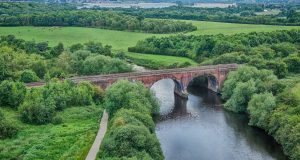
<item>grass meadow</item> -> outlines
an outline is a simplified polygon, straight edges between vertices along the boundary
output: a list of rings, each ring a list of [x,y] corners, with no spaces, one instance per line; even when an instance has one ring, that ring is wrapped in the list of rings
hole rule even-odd
[[[96,41],[106,45],[111,45],[113,48],[113,50],[122,50],[126,52],[128,47],[133,46],[140,40],[153,36],[168,36],[173,34],[154,34],[134,32],[120,31],[93,28],[75,27],[37,27],[28,26],[24,27],[0,27],[0,35],[7,35],[11,34],[23,39],[28,40],[33,40],[37,42],[49,42],[49,45],[52,46],[57,45],[60,41],[67,47],[73,44],[80,43],[84,43],[90,41]],[[193,23],[198,29],[192,32],[186,33],[184,34],[194,35],[217,34],[226,34],[247,33],[256,31],[260,32],[280,30],[287,29],[300,29],[300,26],[281,26],[263,25],[243,24],[225,23],[217,22],[195,21],[186,21]],[[146,62],[147,64],[154,63],[152,66],[163,66],[162,69],[173,64],[180,64],[184,62],[189,61],[193,66],[196,63],[186,58],[169,56],[165,56],[144,54],[126,53],[128,58],[132,58],[132,61],[144,66],[149,67],[148,65],[142,65]],[[156,68],[158,67],[151,67]]]
[[[85,159],[86,156],[93,142],[99,126],[100,115],[102,115],[102,111],[101,107],[91,106],[87,106],[83,107],[74,107],[68,108],[63,111],[58,113],[63,119],[63,123],[56,125],[51,124],[43,125],[31,125],[22,123],[16,110],[1,107],[0,110],[6,115],[6,119],[13,122],[19,126],[20,130],[16,136],[10,139],[0,140],[0,159],[29,159],[27,160],[36,159],[58,160],[60,159],[65,160],[70,159]]]

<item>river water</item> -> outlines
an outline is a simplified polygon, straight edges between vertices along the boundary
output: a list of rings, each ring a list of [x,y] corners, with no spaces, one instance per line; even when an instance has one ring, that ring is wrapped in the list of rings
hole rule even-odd
[[[166,160],[277,160],[283,160],[287,159],[284,155],[280,146],[276,143],[272,137],[267,135],[263,130],[253,127],[247,126],[248,120],[246,115],[232,113],[224,110],[220,104],[222,103],[220,97],[214,93],[204,88],[189,87],[189,96],[187,101],[179,101],[175,106],[173,89],[174,85],[173,81],[169,79],[165,79],[155,83],[152,88],[160,102],[160,113],[161,115],[156,124],[156,133],[159,140]]]

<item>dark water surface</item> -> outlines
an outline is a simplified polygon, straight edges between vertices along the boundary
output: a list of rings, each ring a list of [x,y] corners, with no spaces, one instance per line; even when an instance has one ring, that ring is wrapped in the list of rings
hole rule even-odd
[[[286,159],[280,146],[275,142],[273,138],[260,129],[248,126],[248,120],[246,115],[236,114],[228,112],[222,109],[220,97],[214,93],[204,88],[189,88],[189,96],[187,101],[178,101],[174,108],[174,96],[173,89],[174,85],[172,80],[162,80],[154,84],[152,88],[155,92],[161,104],[161,116],[156,125],[156,133],[161,145],[166,160],[276,160],[274,159],[282,160]]]

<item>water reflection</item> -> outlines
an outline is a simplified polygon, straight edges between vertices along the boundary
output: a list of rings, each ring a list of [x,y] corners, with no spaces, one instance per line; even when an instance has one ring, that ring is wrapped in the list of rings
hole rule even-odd
[[[186,101],[174,100],[173,88],[174,86],[172,80],[162,80],[155,84],[152,89],[155,91],[157,96],[161,103],[161,117],[156,126],[156,132],[159,139],[166,159],[169,160],[223,160],[261,160],[286,159],[280,147],[273,139],[260,129],[247,126],[248,121],[247,116],[224,111],[221,106],[222,101],[215,93],[203,88],[189,88],[189,99]],[[174,107],[174,101],[176,105]]]

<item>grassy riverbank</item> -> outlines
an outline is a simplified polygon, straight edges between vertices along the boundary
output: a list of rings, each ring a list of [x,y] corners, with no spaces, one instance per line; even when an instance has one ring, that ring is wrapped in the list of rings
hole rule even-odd
[[[6,117],[6,119],[13,122],[19,126],[20,130],[16,136],[10,139],[0,140],[0,159],[71,159],[84,159],[88,152],[93,142],[99,125],[99,117],[103,110],[98,106],[85,106],[83,107],[74,107],[68,108],[63,111],[58,113],[62,118],[63,123],[58,125],[49,124],[45,125],[31,125],[21,122],[19,117],[17,111],[6,108],[0,108]]]

